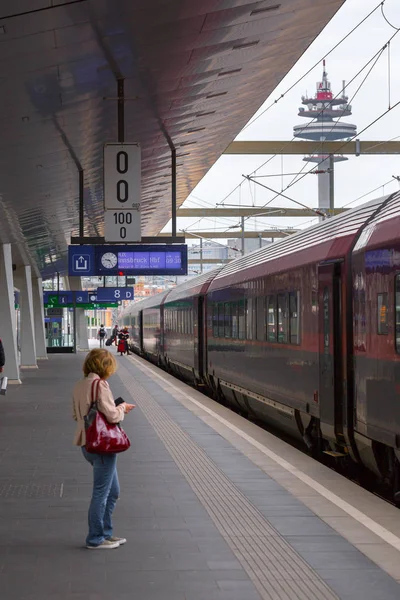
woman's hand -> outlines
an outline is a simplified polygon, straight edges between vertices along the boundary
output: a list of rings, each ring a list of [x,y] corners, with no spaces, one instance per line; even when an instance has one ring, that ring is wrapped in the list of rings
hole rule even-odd
[[[129,413],[134,407],[135,409],[135,405],[126,403],[124,403],[124,410],[125,414]]]

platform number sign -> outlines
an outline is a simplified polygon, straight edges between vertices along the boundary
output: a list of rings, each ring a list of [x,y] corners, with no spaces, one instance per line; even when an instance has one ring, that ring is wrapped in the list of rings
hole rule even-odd
[[[141,215],[141,152],[138,144],[106,144],[104,148],[104,189],[105,221],[105,241],[110,242],[125,242],[140,241],[141,237],[140,227]]]
[[[107,210],[105,213],[105,242],[136,242],[141,240],[140,211],[126,210],[121,211]]]

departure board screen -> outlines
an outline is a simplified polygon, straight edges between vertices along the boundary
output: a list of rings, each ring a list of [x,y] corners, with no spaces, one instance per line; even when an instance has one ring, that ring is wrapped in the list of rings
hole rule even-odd
[[[75,275],[144,275],[173,275],[178,276],[187,274],[187,246],[183,244],[174,244],[166,245],[159,244],[155,245],[98,245],[90,246],[86,245],[74,246],[69,246],[69,275]]]

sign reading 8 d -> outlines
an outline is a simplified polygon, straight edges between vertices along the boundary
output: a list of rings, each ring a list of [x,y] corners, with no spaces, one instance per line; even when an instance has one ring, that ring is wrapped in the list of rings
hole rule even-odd
[[[126,209],[130,210],[133,208],[140,211],[141,193],[141,154],[139,144],[106,144],[104,147],[104,199],[105,209]]]

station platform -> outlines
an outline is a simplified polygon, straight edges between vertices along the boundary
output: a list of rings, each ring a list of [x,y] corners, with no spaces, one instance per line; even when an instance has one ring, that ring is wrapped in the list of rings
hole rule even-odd
[[[136,356],[118,357],[119,370],[109,381],[115,396],[121,396],[138,407],[123,422],[133,447],[118,458],[121,496],[114,513],[115,535],[127,537],[127,544],[114,550],[89,552],[84,546],[91,481],[90,467],[72,442],[75,426],[71,409],[71,388],[80,377],[84,354],[72,355],[52,355],[35,370],[23,371],[23,386],[10,386],[6,396],[0,396],[0,595],[3,600],[387,600],[400,599],[400,514],[398,509],[366,491],[268,433]]]

